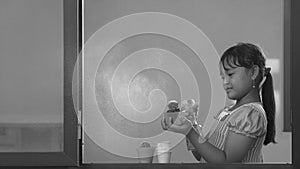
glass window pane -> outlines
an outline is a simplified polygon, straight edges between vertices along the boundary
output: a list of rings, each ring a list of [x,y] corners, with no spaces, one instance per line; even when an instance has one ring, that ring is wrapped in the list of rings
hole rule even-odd
[[[130,0],[126,1],[118,0],[84,0],[84,40],[85,44],[84,63],[83,113],[84,119],[84,136],[83,163],[139,163],[136,149],[143,140],[152,142],[154,146],[158,141],[172,137],[155,140],[153,138],[163,133],[160,127],[159,117],[161,112],[147,111],[154,107],[158,110],[165,105],[160,105],[171,98],[178,98],[183,95],[190,99],[195,95],[200,98],[200,109],[202,113],[213,113],[209,107],[221,109],[224,104],[231,104],[230,99],[220,103],[212,100],[211,90],[216,90],[212,79],[220,77],[214,75],[209,69],[211,65],[218,71],[218,62],[208,66],[203,60],[208,56],[213,61],[213,56],[206,53],[198,54],[209,49],[205,47],[198,51],[207,39],[199,42],[199,35],[192,31],[195,27],[201,31],[210,42],[206,47],[212,45],[216,50],[218,57],[230,46],[238,42],[251,42],[259,45],[263,50],[267,58],[266,62],[267,66],[272,68],[273,81],[275,89],[277,138],[278,144],[263,147],[263,151],[265,163],[291,163],[291,141],[292,137],[290,132],[283,132],[284,88],[283,89],[284,77],[284,0],[257,0],[253,1],[243,0],[238,1],[233,0],[225,1],[214,0],[206,1],[179,1],[175,3],[171,0]],[[173,144],[171,163],[184,163],[197,162],[191,153],[187,151],[184,139]],[[183,91],[185,87],[180,81],[188,78],[187,74],[182,75],[172,74],[171,69],[164,70],[155,66],[163,63],[174,63],[179,58],[186,63],[176,68],[187,72],[184,66],[188,66],[195,79],[187,82],[191,89]],[[219,97],[223,97],[224,91],[217,93]],[[199,88],[193,88],[195,80]],[[175,58],[165,62],[166,58]],[[153,158],[153,162],[157,162],[157,158]],[[169,87],[163,89],[163,84]],[[202,70],[204,64],[206,71]],[[276,152],[282,152],[279,156]],[[202,59],[198,62],[197,57]],[[193,28],[188,26],[193,24]]]
[[[63,25],[62,0],[10,0],[8,1],[0,1],[0,9],[1,13],[0,18],[1,25],[0,34],[0,79],[1,83],[0,88],[0,152],[58,152],[63,150],[63,68]]]

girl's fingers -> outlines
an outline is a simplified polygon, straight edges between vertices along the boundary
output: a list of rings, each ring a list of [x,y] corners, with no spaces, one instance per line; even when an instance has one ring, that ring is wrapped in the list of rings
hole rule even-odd
[[[187,117],[184,116],[183,118],[183,122],[186,124],[191,123],[191,120]]]
[[[167,122],[168,126],[170,126],[172,125],[172,120],[173,122],[172,117],[170,117],[166,120],[168,120],[168,124]]]
[[[170,117],[170,123],[173,124],[174,123],[174,119]]]
[[[172,121],[173,121],[171,117],[167,118],[165,118],[163,117],[161,121],[161,125],[164,130],[166,130],[172,125]]]
[[[169,125],[168,131],[177,132],[181,131],[180,130],[180,126],[175,124],[174,124],[170,126]]]
[[[175,124],[177,123],[171,125],[171,126],[168,127],[168,131],[170,131],[183,134],[185,135],[189,132],[192,127],[192,126],[187,120],[186,122],[179,125]]]
[[[164,116],[161,121],[161,125],[164,130],[167,130],[167,127]]]
[[[161,125],[164,131],[165,130],[166,130],[178,133],[186,134],[191,126],[191,121],[187,118],[185,116],[181,116],[181,117],[176,119],[174,123],[174,121],[171,116],[167,118],[163,117],[161,121]]]

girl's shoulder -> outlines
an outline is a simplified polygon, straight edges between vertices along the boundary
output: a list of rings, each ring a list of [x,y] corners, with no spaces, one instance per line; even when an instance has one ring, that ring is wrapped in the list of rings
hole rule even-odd
[[[234,110],[232,111],[238,113],[253,112],[257,112],[258,114],[263,116],[264,114],[265,116],[265,111],[262,105],[262,103],[258,102],[254,102],[250,103],[247,103],[243,105],[242,105]]]
[[[261,103],[259,102],[253,102],[251,103],[247,103],[243,105],[242,105],[235,109],[231,112],[230,113],[233,117],[237,117],[241,116],[245,118],[249,118],[258,117],[262,118],[266,120],[266,114],[264,109]]]
[[[256,116],[256,114],[259,116],[264,116],[262,117],[266,119],[266,117],[265,112],[261,103],[259,102],[253,102],[251,103],[247,103],[238,107],[233,110],[229,110],[236,104],[231,104],[226,106],[219,111],[214,115],[214,118],[219,120],[221,118],[224,116],[230,115],[236,118],[240,116],[245,116],[245,115],[249,117],[249,118],[252,117],[248,115],[252,114],[252,116]]]
[[[255,133],[255,136],[259,136],[265,133],[266,131],[267,124],[267,120],[263,106],[259,103],[248,103],[244,105],[243,105],[238,108],[235,109],[231,114],[229,119],[228,120],[228,126],[233,130],[238,131],[242,131],[245,133]]]

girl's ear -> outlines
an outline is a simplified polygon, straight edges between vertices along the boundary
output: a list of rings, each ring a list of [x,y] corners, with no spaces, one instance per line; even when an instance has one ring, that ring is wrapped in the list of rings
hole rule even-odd
[[[253,80],[257,78],[259,74],[259,67],[256,65],[254,65],[251,70],[251,77]]]

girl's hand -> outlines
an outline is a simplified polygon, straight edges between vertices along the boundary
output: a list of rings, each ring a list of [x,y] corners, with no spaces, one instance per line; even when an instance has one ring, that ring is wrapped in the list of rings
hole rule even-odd
[[[188,133],[191,129],[193,125],[191,121],[184,116],[180,116],[182,117],[177,118],[173,124],[171,123],[171,119],[166,120],[168,121],[167,124],[172,124],[166,129],[169,131],[175,132],[176,133],[180,133],[185,135],[188,134]]]
[[[178,117],[179,113],[177,112],[169,113],[165,112],[162,117],[161,124],[162,128],[165,130],[167,130],[169,127],[170,126],[174,123],[174,120]]]
[[[162,118],[161,123],[161,127],[165,130],[167,130],[172,124],[173,126],[174,120],[172,117],[173,116],[163,115]],[[177,125],[181,125],[182,122],[180,121],[182,121],[183,112],[180,112],[179,114],[175,119],[177,119],[177,120],[175,120],[175,121]],[[182,119],[180,120],[178,120],[180,117]]]

